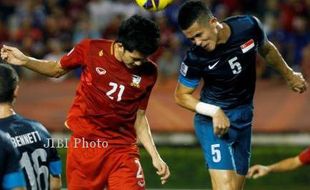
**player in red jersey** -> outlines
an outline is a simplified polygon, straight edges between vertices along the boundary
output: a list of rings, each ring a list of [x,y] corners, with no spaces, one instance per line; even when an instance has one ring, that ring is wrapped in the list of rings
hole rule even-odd
[[[161,176],[161,182],[165,183],[170,174],[169,168],[161,158],[154,144],[145,112],[150,94],[157,77],[157,66],[147,57],[157,50],[160,36],[158,27],[153,22],[138,15],[134,15],[123,22],[119,29],[118,39],[114,41],[85,39],[74,47],[68,54],[62,57],[59,61],[41,60],[26,56],[16,48],[3,45],[0,56],[10,64],[20,65],[42,74],[52,77],[59,77],[71,70],[78,67],[82,67],[82,74],[73,104],[67,118],[66,125],[73,133],[69,143],[67,159],[67,177],[69,190],[80,189],[86,189],[101,190],[105,187],[110,190],[128,190],[145,189],[145,183],[142,169],[139,160],[139,151],[136,143],[137,137],[151,156],[153,165],[157,170],[157,174]]]
[[[262,165],[255,165],[250,168],[247,175],[248,178],[253,178],[255,179],[266,175],[270,173],[271,172],[283,172],[293,170],[300,167],[304,165],[309,165],[310,163],[310,147],[309,147],[302,152],[299,155],[282,160],[271,165],[266,166]]]

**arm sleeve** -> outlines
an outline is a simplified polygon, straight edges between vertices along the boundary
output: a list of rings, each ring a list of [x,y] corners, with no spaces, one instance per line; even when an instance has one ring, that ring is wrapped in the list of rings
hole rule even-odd
[[[49,163],[49,167],[51,175],[54,176],[60,176],[62,172],[62,163],[59,159],[58,161],[53,161]]]
[[[308,148],[299,154],[299,158],[302,163],[306,165],[310,164],[310,147]]]
[[[54,147],[50,147],[48,153],[49,151],[48,156],[49,164],[48,166],[50,170],[51,175],[54,176],[60,176],[62,172],[62,163],[59,156],[56,148]]]
[[[60,63],[63,69],[73,69],[81,66],[85,66],[85,61],[86,57],[89,47],[90,41],[89,39],[85,39],[78,44],[68,53],[61,58]]]
[[[267,36],[263,28],[263,25],[257,17],[252,16],[252,18],[255,24],[254,25],[254,37],[256,42],[258,43],[258,47],[261,47],[267,40]]]
[[[139,108],[139,109],[143,110],[147,110],[146,109],[148,105],[149,98],[151,94],[153,88],[156,82],[157,78],[157,69],[155,69],[154,72],[154,77],[152,85],[150,85],[147,89],[147,90],[140,103]]]
[[[185,58],[181,64],[180,68],[179,77],[179,82],[187,87],[192,88],[196,88],[199,84],[200,80],[202,76],[202,72],[200,68],[199,67],[199,63],[196,63],[195,65],[195,56],[190,52],[188,52]]]
[[[56,148],[53,145],[52,147],[48,147],[46,150],[48,155],[47,154],[48,165],[50,172],[51,175],[53,176],[57,176],[61,175],[62,171],[62,164]],[[35,126],[37,127],[36,130],[41,134],[39,135],[45,138],[43,139],[48,141],[48,140],[52,139],[49,132],[47,130],[41,123],[37,122]]]

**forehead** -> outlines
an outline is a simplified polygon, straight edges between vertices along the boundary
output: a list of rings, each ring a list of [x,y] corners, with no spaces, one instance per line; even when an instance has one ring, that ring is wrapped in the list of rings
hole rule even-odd
[[[134,59],[142,59],[146,57],[146,56],[139,52],[140,51],[135,50],[131,52],[129,51],[127,51],[130,57]]]
[[[188,29],[184,30],[183,31],[185,35],[189,38],[191,38],[195,36],[197,34],[203,32],[203,30],[204,30],[208,28],[207,25],[205,25],[199,24],[197,21],[191,25]]]

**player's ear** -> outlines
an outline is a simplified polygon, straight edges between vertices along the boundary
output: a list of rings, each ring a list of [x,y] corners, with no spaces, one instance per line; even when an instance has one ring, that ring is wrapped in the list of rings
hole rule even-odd
[[[216,17],[213,17],[209,19],[209,25],[215,27],[219,24],[219,23]]]
[[[14,98],[16,98],[18,94],[19,89],[19,85],[17,85],[14,91]]]
[[[124,52],[125,50],[125,49],[122,43],[120,42],[119,42],[115,45],[117,45],[120,51],[120,52]]]

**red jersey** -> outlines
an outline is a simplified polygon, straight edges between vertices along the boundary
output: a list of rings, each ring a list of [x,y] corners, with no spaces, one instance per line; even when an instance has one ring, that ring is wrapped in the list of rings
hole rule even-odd
[[[60,63],[64,69],[72,69],[81,66],[82,72],[80,82],[77,88],[75,99],[67,117],[67,126],[72,130],[74,135],[92,140],[100,138],[107,141],[111,144],[129,144],[136,143],[136,134],[134,128],[137,110],[139,109],[146,110],[148,101],[152,89],[156,81],[157,75],[157,67],[153,62],[149,61],[136,68],[132,69],[127,68],[124,63],[118,61],[114,55],[113,41],[103,40],[91,40],[87,39],[76,45],[67,55],[61,58]]]
[[[301,153],[299,154],[299,158],[302,163],[306,165],[306,164],[310,164],[310,147],[309,147]]]

